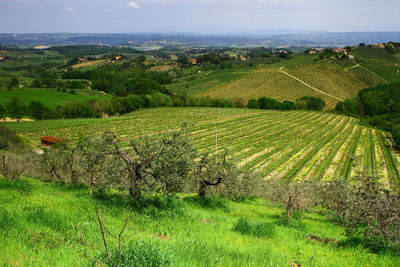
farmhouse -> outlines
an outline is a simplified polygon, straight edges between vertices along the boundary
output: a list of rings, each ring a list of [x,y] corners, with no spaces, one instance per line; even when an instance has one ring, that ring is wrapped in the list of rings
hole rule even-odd
[[[316,51],[314,50],[310,50],[309,52],[310,56],[312,54],[316,54]]]
[[[342,52],[346,53],[346,50],[343,48],[334,48],[333,51],[335,53],[344,53]]]
[[[87,58],[82,57],[78,57],[78,62],[81,63],[87,61]]]
[[[384,48],[387,46],[384,44],[371,44],[372,47],[377,48]]]
[[[65,142],[65,140],[56,137],[50,136],[45,136],[40,138],[41,142],[41,146],[44,147],[51,147],[57,144],[59,144]]]
[[[191,58],[188,60],[190,64],[196,65],[197,63],[197,59],[193,58]]]
[[[123,57],[119,55],[120,56],[116,56],[113,58],[117,61],[123,58]]]
[[[245,61],[248,59],[244,56],[239,56],[241,55],[237,56],[237,60],[240,61]]]

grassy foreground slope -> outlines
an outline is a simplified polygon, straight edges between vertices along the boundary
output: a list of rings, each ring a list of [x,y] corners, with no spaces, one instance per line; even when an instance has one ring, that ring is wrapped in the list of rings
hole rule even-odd
[[[154,261],[158,255],[172,266],[289,266],[293,264],[308,266],[397,266],[400,257],[389,253],[372,253],[357,245],[346,243],[342,229],[330,223],[321,215],[313,213],[304,213],[301,220],[295,219],[291,225],[285,224],[281,216],[284,210],[270,205],[262,200],[235,202],[224,200],[215,200],[211,202],[203,202],[193,196],[185,196],[171,202],[153,199],[148,200],[148,206],[139,208],[116,196],[110,196],[102,200],[96,200],[90,197],[86,188],[74,188],[46,183],[38,180],[26,178],[13,183],[6,182],[0,178],[0,223],[1,243],[0,264],[6,266],[106,266],[98,261],[104,250],[94,209],[96,204],[100,207],[106,227],[113,233],[119,232],[127,216],[132,216],[125,234],[124,247],[133,242],[137,255]],[[254,236],[235,231],[234,228],[241,217],[255,223],[262,223],[265,235]],[[328,242],[310,241],[310,235],[333,240]],[[110,249],[114,250],[117,245],[113,240],[109,240]]]
[[[54,89],[40,89],[30,88],[28,89],[15,89],[10,91],[6,90],[0,90],[0,105],[5,105],[14,97],[18,97],[24,104],[28,104],[32,101],[38,101],[42,102],[45,106],[50,108],[54,108],[67,102],[79,101],[83,101],[93,99],[101,99],[108,98],[108,96],[100,94],[98,91],[94,91],[81,89],[75,89],[76,94],[72,94],[65,92],[57,91]]]
[[[355,97],[360,90],[367,88],[396,79],[393,75],[396,72],[385,65],[395,63],[385,58],[380,58],[378,62],[366,61],[360,65],[354,61],[329,59],[317,62],[313,62],[314,56],[301,55],[289,60],[282,61],[278,63],[253,67],[245,67],[237,69],[221,70],[217,70],[206,73],[200,73],[187,80],[182,80],[178,83],[168,86],[174,90],[185,90],[193,94],[217,97],[241,97],[247,99],[265,96],[281,100],[289,100],[294,101],[304,95],[320,97],[324,99],[327,103],[327,108],[333,108],[337,102],[346,99]],[[391,79],[386,79],[381,76],[390,71]],[[370,67],[374,62],[379,65],[371,70]],[[396,77],[399,81],[400,77]]]
[[[256,110],[242,109],[198,108],[160,108],[142,110],[124,116],[105,119],[83,119],[6,123],[5,125],[16,130],[20,133],[31,137],[35,145],[39,145],[39,137],[49,135],[60,137],[72,141],[76,140],[81,136],[91,136],[100,135],[105,131],[111,131],[117,134],[122,142],[127,143],[131,138],[147,135],[160,134],[178,129],[182,122],[193,123],[192,136],[198,149],[210,151],[225,148],[231,151],[242,167],[247,168],[258,169],[266,178],[275,177],[289,179],[317,179],[339,177],[355,177],[360,171],[380,175],[382,182],[389,185],[398,186],[400,181],[399,162],[389,142],[381,131],[359,125],[354,118],[322,112]]]

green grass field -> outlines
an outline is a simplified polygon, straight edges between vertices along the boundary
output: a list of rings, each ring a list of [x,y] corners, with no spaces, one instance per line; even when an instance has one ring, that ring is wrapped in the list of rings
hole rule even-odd
[[[91,136],[100,135],[105,131],[111,131],[117,134],[122,142],[126,143],[133,138],[146,135],[162,134],[178,129],[182,122],[188,122],[193,123],[192,134],[195,144],[200,150],[212,150],[226,148],[233,153],[240,166],[257,170],[267,178],[276,177],[287,179],[326,179],[336,177],[353,177],[362,171],[380,176],[381,180],[389,186],[398,186],[400,181],[399,166],[398,159],[386,138],[380,131],[359,125],[354,118],[322,112],[292,111],[273,111],[240,109],[194,108],[161,108],[141,110],[121,117],[114,117],[106,119],[79,119],[8,123],[4,123],[8,127],[13,128],[22,134],[30,137],[34,145],[39,145],[39,137],[49,135],[63,138],[72,141],[76,140],[81,136]]]
[[[183,79],[178,83],[173,84],[167,87],[173,90],[186,90],[190,93],[197,95],[203,95],[215,97],[241,97],[247,99],[265,96],[271,97],[281,101],[286,100],[294,101],[304,95],[320,97],[324,99],[327,103],[327,108],[332,109],[339,100],[355,97],[360,90],[374,86],[386,82],[387,75],[381,77],[381,72],[390,71],[384,69],[375,73],[378,68],[385,68],[385,64],[392,64],[393,62],[384,61],[380,62],[378,67],[370,68],[368,64],[352,68],[348,68],[356,64],[350,63],[344,66],[336,60],[325,60],[316,63],[312,61],[313,57],[301,55],[302,56],[296,56],[292,59],[273,64],[263,65],[255,67],[244,67],[235,69],[210,71],[206,73],[200,73],[195,75],[190,79]],[[400,80],[400,76],[396,79]]]
[[[18,97],[23,103],[28,104],[32,101],[40,101],[46,106],[50,108],[54,108],[66,102],[77,101],[83,101],[93,99],[106,99],[110,96],[101,94],[97,91],[86,90],[82,89],[75,89],[76,94],[72,94],[67,92],[61,92],[54,89],[40,89],[30,88],[28,89],[14,89],[10,91],[6,90],[0,90],[0,104],[5,105],[9,102],[12,97]]]
[[[46,183],[36,179],[25,178],[14,183],[7,182],[0,178],[0,232],[1,236],[0,249],[0,263],[5,266],[106,266],[98,260],[104,249],[95,213],[95,205],[99,206],[106,227],[113,233],[119,232],[127,216],[132,216],[124,237],[123,248],[132,243],[137,249],[136,256],[154,259],[157,255],[172,266],[293,266],[297,264],[304,266],[355,266],[398,266],[400,256],[388,252],[373,253],[359,245],[346,242],[342,229],[328,222],[323,215],[311,212],[302,214],[301,218],[296,216],[292,224],[286,225],[281,214],[285,211],[262,200],[251,200],[236,202],[220,199],[201,202],[196,196],[183,196],[171,202],[158,200],[154,197],[147,200],[148,206],[136,208],[125,199],[114,194],[103,200],[96,200],[89,196],[87,188],[74,188]],[[253,236],[233,229],[241,218],[262,225],[265,235]],[[319,242],[308,239],[310,235],[334,240],[335,242]],[[118,244],[109,238],[110,249],[115,250]],[[143,249],[143,243],[148,245]]]

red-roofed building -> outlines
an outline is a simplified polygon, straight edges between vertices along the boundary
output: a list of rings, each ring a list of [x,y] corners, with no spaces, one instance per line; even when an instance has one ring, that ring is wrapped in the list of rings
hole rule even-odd
[[[49,136],[45,136],[40,138],[41,142],[41,146],[44,147],[51,147],[51,146],[65,142],[66,141],[60,138]]]
[[[371,46],[375,48],[384,48],[387,46],[384,44],[372,44]]]

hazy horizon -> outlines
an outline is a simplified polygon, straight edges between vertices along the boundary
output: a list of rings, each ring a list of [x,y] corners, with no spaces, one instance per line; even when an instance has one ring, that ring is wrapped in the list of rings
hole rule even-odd
[[[268,30],[248,31],[241,31],[233,32],[235,31],[217,32],[200,32],[178,31],[149,31],[127,32],[66,32],[68,31],[60,32],[0,32],[0,34],[16,34],[20,35],[27,34],[85,34],[142,34],[161,34],[172,35],[176,34],[191,35],[189,34],[198,35],[223,35],[236,34],[240,35],[252,34],[256,35],[259,34],[271,34],[276,33],[277,35],[284,34],[303,34],[326,33],[333,33],[331,34],[340,33],[400,33],[400,30],[394,31],[325,31],[321,30],[317,31],[307,30],[301,30],[279,29],[266,29]],[[286,33],[290,31],[292,33]]]
[[[388,0],[377,2],[370,0],[355,0],[350,3],[344,0],[331,1],[323,0],[312,2],[308,0],[250,0],[246,1],[232,0],[219,0],[218,2],[209,0],[194,0],[190,1],[180,0],[118,0],[112,1],[100,0],[0,0],[0,9],[2,13],[0,20],[0,32],[5,33],[139,33],[172,33],[225,34],[240,32],[280,31],[343,32],[355,32],[400,31],[400,22],[397,18],[400,13],[400,1],[394,0]]]

